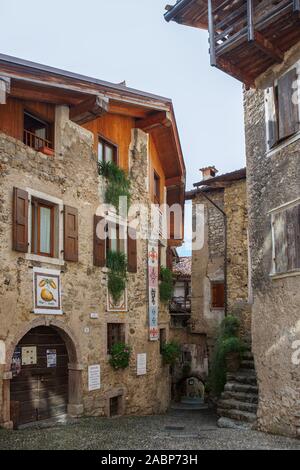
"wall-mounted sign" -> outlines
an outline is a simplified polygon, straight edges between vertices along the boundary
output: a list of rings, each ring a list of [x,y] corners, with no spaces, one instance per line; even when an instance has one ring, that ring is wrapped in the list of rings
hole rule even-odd
[[[137,354],[137,375],[145,375],[147,372],[147,353]]]
[[[47,368],[55,368],[57,365],[57,353],[55,349],[49,349],[46,351],[47,359]]]
[[[115,303],[107,288],[107,311],[110,312],[125,312],[128,310],[127,295],[127,289],[125,289],[117,303],[116,302]]]
[[[98,319],[99,318],[99,314],[95,312],[94,312],[90,314],[90,318],[93,319]]]
[[[61,297],[60,272],[55,270],[37,268],[33,268],[33,285],[34,313],[39,314],[53,314],[60,315],[62,314]]]
[[[20,374],[22,365],[21,350],[21,348],[20,347],[16,347],[14,352],[13,354],[11,368],[12,376],[15,377],[16,377]]]
[[[6,351],[5,342],[2,340],[0,340],[0,365],[4,365],[6,362]]]
[[[37,364],[37,347],[35,346],[29,346],[27,347],[22,347],[21,352],[22,350],[22,365],[24,366],[29,365],[33,365]]]
[[[92,365],[88,367],[88,387],[89,391],[92,391],[99,390],[101,386],[101,382],[100,365],[98,364],[96,365]]]
[[[148,241],[148,277],[149,297],[148,301],[149,303],[149,337],[150,341],[156,341],[159,339],[158,318],[158,307],[159,303],[158,298],[159,294],[158,283],[158,268],[159,256],[158,241]]]

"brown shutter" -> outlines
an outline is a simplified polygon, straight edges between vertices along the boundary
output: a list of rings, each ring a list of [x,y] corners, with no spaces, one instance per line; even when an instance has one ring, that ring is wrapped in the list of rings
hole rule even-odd
[[[280,273],[288,271],[288,247],[287,242],[288,238],[287,233],[287,213],[285,210],[274,215],[273,223],[275,246],[275,259],[276,273]]]
[[[104,267],[106,264],[106,241],[104,237],[104,226],[103,229],[103,234],[100,233],[98,234],[103,236],[99,238],[97,235],[97,229],[98,223],[104,220],[104,218],[100,216],[94,215],[94,240],[93,259],[94,265],[100,267]]]
[[[127,250],[128,270],[129,272],[136,273],[137,271],[137,247],[136,232],[137,231],[128,226],[127,239]]]
[[[171,271],[173,268],[173,253],[170,247],[167,247],[166,257],[167,259],[166,258],[166,263],[167,269],[168,267]]]
[[[225,287],[224,283],[217,283],[217,282],[212,284],[212,307],[215,308],[224,308],[225,302]]]
[[[67,261],[74,261],[74,262],[78,261],[78,210],[69,206],[65,206],[64,209],[64,259]]]
[[[15,187],[13,189],[13,249],[19,252],[28,253],[28,193],[25,191]]]
[[[297,89],[293,88],[293,85],[298,83],[297,82],[298,77],[296,68],[291,70],[278,80],[278,96],[279,118],[279,139],[283,139],[292,135],[299,130],[299,114],[297,100],[296,101],[292,99]]]

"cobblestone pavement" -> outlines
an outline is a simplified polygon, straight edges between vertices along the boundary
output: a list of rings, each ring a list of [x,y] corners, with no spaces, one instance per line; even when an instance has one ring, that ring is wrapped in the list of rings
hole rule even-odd
[[[253,431],[222,429],[217,428],[215,416],[209,411],[194,412],[174,412],[163,416],[139,417],[129,417],[109,419],[101,418],[83,418],[76,422],[65,425],[57,425],[47,428],[36,429],[32,428],[16,431],[0,430],[0,450],[13,449],[67,449],[122,450],[132,449],[170,450],[247,449],[300,449],[300,441],[283,437],[269,435]]]

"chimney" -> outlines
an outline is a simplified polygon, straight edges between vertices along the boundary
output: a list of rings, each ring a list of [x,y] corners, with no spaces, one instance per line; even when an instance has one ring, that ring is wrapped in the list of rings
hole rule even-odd
[[[218,172],[218,170],[214,167],[216,166],[207,166],[209,167],[201,168],[200,170],[202,173],[203,181],[207,180],[211,178],[215,177]]]

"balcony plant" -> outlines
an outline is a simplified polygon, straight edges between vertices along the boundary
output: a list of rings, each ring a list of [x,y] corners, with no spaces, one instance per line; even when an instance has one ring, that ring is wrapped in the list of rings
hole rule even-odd
[[[118,213],[119,207],[120,197],[127,197],[127,211],[130,206],[131,197],[130,186],[130,181],[126,172],[113,162],[107,162],[103,161],[98,163],[98,173],[104,177],[107,181],[107,186],[105,192],[105,203],[113,205]]]
[[[161,266],[160,271],[160,283],[159,287],[160,297],[161,302],[166,303],[167,303],[171,300],[173,296],[174,288],[173,274],[171,270],[169,268]]]
[[[129,346],[124,343],[120,342],[113,345],[110,352],[110,357],[111,355],[109,362],[112,367],[116,370],[128,368],[130,360],[131,350],[130,346]]]
[[[119,301],[126,287],[127,275],[127,258],[123,252],[109,251],[107,255],[107,268],[109,269],[108,276],[108,290],[115,304]]]
[[[180,345],[176,342],[174,341],[170,341],[172,342],[166,343],[162,346],[162,355],[164,364],[173,366],[178,360],[181,354],[181,350]]]

